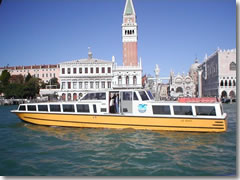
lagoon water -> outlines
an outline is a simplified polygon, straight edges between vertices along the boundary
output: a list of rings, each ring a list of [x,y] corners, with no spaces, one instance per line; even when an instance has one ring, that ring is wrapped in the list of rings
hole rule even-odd
[[[228,130],[224,133],[203,133],[150,131],[127,129],[120,130],[55,127],[42,126],[30,124],[23,122],[9,111],[18,107],[16,106],[0,106],[0,176],[7,176],[32,175],[40,176],[44,175],[53,176],[150,176],[236,176],[236,127],[237,115],[236,104],[224,104],[224,111],[228,113]]]

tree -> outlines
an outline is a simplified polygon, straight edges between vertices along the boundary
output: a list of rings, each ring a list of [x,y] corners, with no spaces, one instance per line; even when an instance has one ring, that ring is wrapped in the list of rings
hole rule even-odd
[[[9,70],[3,70],[1,76],[0,75],[0,80],[1,82],[4,87],[8,85],[9,84],[9,80],[11,76],[9,72],[7,71]]]
[[[48,84],[49,85],[56,85],[57,88],[61,87],[60,86],[59,82],[58,84],[58,80],[55,76],[54,78],[51,78]]]
[[[26,84],[32,77],[30,73],[29,72],[25,79]]]
[[[24,97],[29,98],[31,97],[32,98],[36,97],[36,94],[39,94],[39,90],[40,88],[39,84],[39,80],[38,78],[34,78],[32,77],[29,81],[25,83],[24,92]]]

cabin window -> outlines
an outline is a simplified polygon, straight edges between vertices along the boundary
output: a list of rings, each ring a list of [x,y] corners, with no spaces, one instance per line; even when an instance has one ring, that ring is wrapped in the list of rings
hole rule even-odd
[[[77,112],[85,112],[89,113],[90,112],[89,109],[89,105],[85,104],[77,104]]]
[[[132,100],[132,92],[123,92],[123,100],[128,100],[128,101]]]
[[[192,108],[191,106],[173,106],[174,110],[174,114],[177,115],[193,115]]]
[[[101,112],[107,112],[107,109],[105,108],[101,108]]]
[[[34,105],[29,105],[27,106],[28,110],[29,111],[36,111],[36,106]]]
[[[46,105],[38,105],[38,111],[44,111],[48,112],[48,106]]]
[[[61,112],[61,110],[60,105],[50,105],[50,111],[53,112]]]
[[[96,103],[95,105],[94,103],[93,107],[94,113],[97,113]]]
[[[89,93],[85,96],[84,96],[82,100],[106,100],[106,93]]]
[[[148,95],[149,96],[152,101],[154,98],[151,92],[149,91],[147,91]]]
[[[196,106],[196,115],[202,115],[205,116],[203,115],[212,116],[216,116],[216,111],[214,106]]]
[[[63,104],[63,112],[75,112],[74,105],[72,104]]]
[[[171,113],[170,110],[170,106],[162,105],[154,105],[152,106],[153,114],[168,115],[172,114]]]
[[[136,94],[136,92],[134,92],[134,100],[138,100],[138,98]]]
[[[142,101],[149,100],[147,94],[146,95],[145,91],[139,91],[139,93],[142,99]]]
[[[26,111],[26,109],[25,105],[21,105],[19,108],[20,111]]]

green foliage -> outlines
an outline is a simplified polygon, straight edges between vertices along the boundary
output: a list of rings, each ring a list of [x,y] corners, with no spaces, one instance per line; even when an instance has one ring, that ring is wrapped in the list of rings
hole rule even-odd
[[[7,71],[9,70],[3,70],[1,75],[0,78],[1,83],[3,86],[4,87],[8,85],[9,84],[9,80],[11,76],[9,72]]]
[[[40,86],[39,85],[39,79],[35,78],[32,78],[27,81],[29,82],[26,82],[24,89],[24,97],[29,98],[33,98],[37,96],[35,95],[39,93]]]
[[[6,84],[0,83],[0,92],[3,92],[5,96],[5,98],[35,98],[38,93],[39,95],[39,91],[40,87],[39,84],[39,80],[38,78],[34,78],[29,74],[25,79],[25,83],[23,83],[23,77],[19,76],[20,77],[15,77],[11,79],[11,83]],[[4,75],[4,79],[6,82],[6,77],[8,76]],[[9,76],[8,80],[9,80],[11,76]]]
[[[25,82],[28,82],[32,77],[29,72],[25,79]]]

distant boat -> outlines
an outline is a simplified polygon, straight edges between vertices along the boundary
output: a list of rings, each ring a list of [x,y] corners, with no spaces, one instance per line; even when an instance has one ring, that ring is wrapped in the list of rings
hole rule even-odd
[[[211,102],[207,103],[195,102],[181,102],[159,101],[154,101],[152,95],[149,91],[141,90],[108,90],[106,91],[94,91],[86,93],[79,101],[57,102],[20,104],[17,110],[10,111],[17,115],[22,120],[33,124],[53,126],[62,126],[88,128],[111,128],[120,129],[127,128],[153,130],[180,131],[205,132],[225,132],[227,129],[227,114],[223,112],[223,108],[221,102]],[[111,97],[114,97],[115,105],[117,101],[119,106],[110,108],[110,101]],[[116,113],[111,112],[114,108]]]

